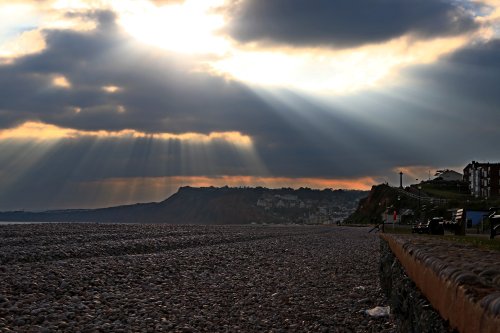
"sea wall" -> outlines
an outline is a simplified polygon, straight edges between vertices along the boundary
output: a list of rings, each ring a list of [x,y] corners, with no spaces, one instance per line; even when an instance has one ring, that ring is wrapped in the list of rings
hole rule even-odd
[[[498,252],[481,250],[465,245],[445,241],[438,237],[421,237],[409,235],[397,235],[381,234],[380,278],[382,287],[388,297],[392,312],[396,318],[400,332],[480,332],[493,333],[500,332],[500,256]]]
[[[420,291],[413,281],[409,278],[400,262],[394,255],[386,241],[382,239],[381,244],[380,273],[380,278],[381,286],[388,298],[392,313],[395,317],[397,321],[397,326],[400,332],[452,332],[448,324],[430,304]]]

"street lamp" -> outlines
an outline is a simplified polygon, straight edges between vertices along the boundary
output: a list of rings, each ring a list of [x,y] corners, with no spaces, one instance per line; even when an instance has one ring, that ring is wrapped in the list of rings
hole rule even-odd
[[[419,220],[417,221],[421,222],[421,191],[422,187],[420,184],[418,187],[418,206]]]

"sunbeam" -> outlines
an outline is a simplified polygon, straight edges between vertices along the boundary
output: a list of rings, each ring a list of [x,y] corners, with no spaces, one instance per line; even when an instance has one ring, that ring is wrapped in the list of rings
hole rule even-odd
[[[17,0],[0,2],[0,209],[86,207],[161,200],[183,185],[353,187],[366,189],[380,180],[391,179],[399,168],[413,175],[422,174],[421,168],[457,167],[470,160],[494,160],[498,154],[500,53],[498,0],[462,1],[410,1],[402,7],[390,1],[323,1],[205,0]]]

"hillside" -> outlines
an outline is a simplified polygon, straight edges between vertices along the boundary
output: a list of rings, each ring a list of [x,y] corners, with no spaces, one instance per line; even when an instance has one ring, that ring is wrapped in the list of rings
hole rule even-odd
[[[364,191],[327,190],[316,190],[305,188],[296,190],[288,188],[281,189],[253,188],[208,187],[202,188],[182,187],[172,196],[161,202],[139,204],[87,210],[63,210],[40,212],[25,212],[21,211],[0,213],[0,221],[20,221],[87,222],[167,223],[178,224],[237,224],[260,223],[329,223],[347,217],[356,207],[360,199],[368,194]]]
[[[397,194],[390,186],[383,184],[379,185],[373,186],[367,197],[360,200],[358,207],[354,213],[349,217],[347,222],[352,223],[380,223],[380,217],[385,210],[387,206],[392,206],[397,200]]]
[[[475,198],[470,195],[466,186],[461,182],[444,182],[443,181],[426,181],[407,187],[403,190],[383,184],[373,186],[367,197],[359,201],[359,204],[355,212],[345,221],[349,223],[380,223],[385,210],[391,217],[395,210],[399,213],[411,211],[416,215],[410,218],[410,222],[414,222],[417,218],[425,219],[430,217],[439,216],[451,220],[451,211],[461,208],[473,210],[488,211],[490,207],[500,206],[500,198]]]

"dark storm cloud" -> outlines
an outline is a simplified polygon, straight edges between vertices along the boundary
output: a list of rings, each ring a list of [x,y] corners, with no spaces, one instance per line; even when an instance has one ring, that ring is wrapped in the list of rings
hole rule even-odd
[[[459,100],[466,99],[477,102],[476,109],[479,113],[489,109],[486,119],[495,120],[500,120],[500,113],[498,109],[500,102],[499,85],[500,87],[500,39],[495,39],[484,43],[479,42],[469,47],[463,49],[443,59],[437,64],[419,71],[415,71],[414,75],[422,80],[426,79],[444,88],[446,93],[458,96]]]
[[[241,175],[296,177],[353,178],[394,173],[392,169],[397,166],[426,165],[446,166],[464,163],[471,159],[494,159],[498,151],[500,114],[497,109],[500,104],[500,41],[478,44],[459,51],[434,65],[422,66],[406,71],[406,82],[414,82],[385,92],[367,93],[337,98],[329,104],[321,104],[311,98],[288,92],[281,92],[279,98],[262,91],[250,89],[245,85],[192,70],[190,60],[162,54],[142,48],[118,29],[110,13],[99,13],[100,28],[90,32],[46,30],[47,48],[41,53],[24,57],[11,64],[0,65],[0,127],[7,128],[28,120],[39,120],[64,127],[86,130],[119,130],[128,128],[148,132],[189,132],[238,131],[253,138],[256,151],[269,173],[261,174],[248,163],[230,143],[218,142],[205,146],[184,144],[177,140],[163,141],[148,139],[84,138],[63,140],[39,156],[35,153],[43,148],[35,142],[18,142],[0,141],[0,195],[1,209],[41,206],[52,207],[63,206],[64,193],[72,192],[74,202],[78,202],[77,187],[67,189],[69,185],[116,178]],[[64,75],[73,85],[68,89],[51,86],[54,75]],[[124,89],[113,94],[106,93],[100,87],[114,84]],[[95,196],[90,190],[80,206]],[[126,110],[123,114],[116,111],[122,105]],[[74,113],[75,106],[83,109],[78,113]]]
[[[274,172],[284,172],[291,176],[312,173],[325,177],[360,177],[364,175],[398,175],[393,169],[400,166],[426,166],[437,169],[444,166],[463,166],[472,160],[500,162],[498,152],[500,113],[498,108],[500,104],[500,40],[496,39],[485,43],[479,42],[460,50],[431,65],[419,66],[407,70],[400,74],[407,78],[406,83],[379,92],[364,92],[344,97],[337,97],[325,108],[318,107],[291,95],[286,98],[299,109],[304,111],[302,118],[296,114],[289,117],[295,119],[295,125],[284,131],[266,135],[282,145],[262,149],[263,159],[269,162]]]
[[[383,119],[389,126],[389,133],[397,134],[398,139],[401,143],[400,148],[414,153],[414,158],[400,160],[411,165],[425,165],[444,166],[463,165],[472,159],[495,162],[500,162],[498,152],[500,114],[499,110],[500,102],[500,39],[495,39],[488,42],[479,42],[458,51],[431,65],[414,67],[401,74],[410,79],[412,83],[392,89],[389,93],[374,94],[365,94],[357,101],[353,99],[349,101],[352,107],[362,109],[371,114],[377,119]],[[413,143],[416,147],[403,145],[404,140]]]
[[[320,108],[293,94],[284,94],[297,109],[305,110],[302,115],[287,112],[288,107],[278,102],[265,101],[245,85],[200,73],[193,73],[189,63],[168,55],[161,56],[138,46],[118,29],[109,13],[99,13],[100,28],[93,32],[47,31],[47,49],[39,54],[24,57],[13,64],[0,67],[1,94],[0,105],[3,128],[29,120],[37,120],[64,127],[85,130],[111,130],[134,129],[139,131],[180,133],[191,132],[238,131],[253,138],[256,149],[273,175],[296,177],[345,177],[366,175],[364,167],[343,167],[358,161],[344,141],[388,145],[386,137],[367,130],[358,133],[356,120],[342,118]],[[218,164],[208,172],[171,163],[170,175],[178,175],[181,171],[191,175],[248,174],[252,171],[240,166],[242,162],[231,153],[232,148],[224,144],[209,151]],[[165,170],[143,166],[131,161],[132,168],[123,176],[156,176],[165,174]],[[337,136],[344,136],[340,142],[331,142],[330,133],[317,134],[316,123],[330,123]],[[107,178],[122,172],[118,165],[123,165],[123,161],[112,160],[111,174],[100,167],[98,178]],[[52,75],[63,75],[73,84],[69,90],[51,85]],[[124,88],[115,94],[106,93],[100,88],[107,85],[115,85]],[[92,160],[99,161],[106,150],[91,151]],[[157,167],[161,165],[162,154],[154,154]],[[54,168],[67,163],[56,163],[57,158],[50,158],[47,163],[55,163]],[[182,157],[178,151],[170,160],[179,161]],[[311,114],[319,119],[313,124],[308,119]],[[64,145],[58,151],[61,155],[70,146]],[[122,105],[126,111],[122,113],[116,111]],[[78,114],[73,111],[75,107],[82,108]],[[144,144],[136,143],[142,148],[137,151],[143,151]],[[342,162],[332,167],[340,157]],[[132,160],[140,161],[134,153]],[[204,164],[200,158],[196,163]],[[371,170],[377,167],[372,163]]]
[[[322,46],[349,47],[371,43],[378,43],[407,34],[412,34],[420,38],[461,34],[476,27],[472,15],[455,1],[446,0],[282,0],[245,0],[234,2],[230,9],[230,24],[229,33],[240,42],[258,42],[284,44],[299,46]]]
[[[100,25],[96,31],[80,32],[61,30],[46,31],[47,48],[41,53],[21,58],[13,64],[0,66],[0,127],[10,127],[13,123],[31,119],[38,120],[61,126],[87,130],[118,130],[128,128],[149,132],[170,132],[179,133],[189,131],[207,133],[213,131],[240,130],[242,121],[248,126],[255,125],[254,116],[263,113],[266,107],[246,86],[227,82],[223,79],[193,72],[192,64],[186,60],[167,55],[159,55],[157,51],[148,50],[122,33],[113,22],[113,17],[107,13],[100,13],[98,17]],[[69,89],[52,86],[52,78],[57,75],[64,75],[73,86]],[[114,94],[107,93],[100,88],[109,85],[120,86],[122,90]],[[122,105],[127,111],[121,114],[115,111]],[[75,113],[73,108],[81,108],[81,113]]]

